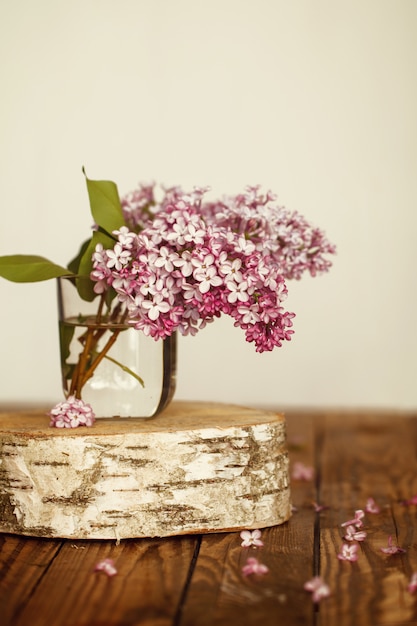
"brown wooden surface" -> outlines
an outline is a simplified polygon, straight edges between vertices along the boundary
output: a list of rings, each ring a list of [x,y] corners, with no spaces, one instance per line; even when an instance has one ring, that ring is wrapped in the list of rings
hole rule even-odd
[[[258,550],[241,548],[239,533],[188,536],[149,540],[97,541],[43,540],[0,534],[0,625],[5,626],[207,626],[257,625],[368,626],[417,624],[417,593],[413,596],[406,590],[411,574],[417,570],[417,506],[403,504],[417,493],[417,415],[389,412],[317,411],[311,412],[286,411],[291,463],[299,460],[316,468],[314,481],[292,481],[292,501],[297,509],[289,522],[263,531],[264,547]],[[366,515],[365,526],[368,536],[361,545],[358,563],[340,562],[337,558],[343,534],[340,524],[353,516],[355,509],[364,508],[368,496],[374,497],[383,508],[378,515]],[[315,574],[321,574],[331,588],[331,596],[315,606],[302,585]],[[256,556],[269,567],[269,573],[261,577],[243,577],[241,571],[248,555]],[[111,578],[94,571],[95,563],[106,557],[115,559],[118,574]],[[386,546],[389,534],[393,541],[407,551],[403,554],[385,556],[379,548]],[[327,507],[316,514],[315,502]]]

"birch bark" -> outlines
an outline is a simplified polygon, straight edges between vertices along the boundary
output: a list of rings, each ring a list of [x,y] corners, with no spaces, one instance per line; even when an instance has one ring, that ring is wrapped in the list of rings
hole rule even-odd
[[[49,428],[47,415],[38,412],[0,413],[0,531],[31,536],[88,539],[117,539],[139,537],[153,537],[267,527],[282,523],[290,517],[290,496],[284,415],[223,404],[174,402],[163,414],[152,420],[97,420],[94,427],[65,430]]]

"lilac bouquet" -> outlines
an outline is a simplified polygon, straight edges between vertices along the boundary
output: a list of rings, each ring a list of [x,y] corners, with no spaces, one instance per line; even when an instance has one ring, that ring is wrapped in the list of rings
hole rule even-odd
[[[115,243],[111,249],[98,244],[93,254],[93,268],[91,274],[95,293],[102,294],[113,288],[119,302],[123,304],[130,324],[156,339],[167,337],[177,330],[183,335],[194,334],[222,313],[231,316],[235,325],[244,331],[246,340],[253,343],[258,352],[269,351],[291,338],[293,313],[284,310],[283,303],[287,294],[286,279],[299,279],[306,270],[313,276],[329,269],[330,263],[326,255],[333,254],[335,250],[321,231],[309,225],[303,217],[276,205],[272,193],[263,194],[258,187],[250,187],[242,194],[213,201],[204,201],[205,190],[200,188],[186,194],[179,188],[162,190],[158,200],[155,185],[141,186],[120,201],[126,225],[113,232]]]
[[[246,341],[253,343],[257,352],[270,351],[291,339],[294,313],[285,310],[283,304],[287,295],[287,281],[301,278],[306,271],[312,276],[328,271],[335,250],[322,231],[309,224],[304,217],[277,204],[275,196],[256,187],[247,187],[243,193],[214,200],[207,199],[209,189],[198,188],[186,193],[180,187],[166,188],[155,185],[142,185],[120,199],[116,185],[109,181],[94,181],[86,178],[94,225],[91,237],[84,242],[75,258],[64,268],[42,257],[31,255],[16,255],[0,257],[0,276],[20,283],[72,275],[82,299],[92,302],[97,298],[97,321],[108,320],[133,327],[156,340],[167,338],[177,331],[183,335],[193,335],[207,324],[223,314],[233,317],[234,325],[243,330]],[[89,352],[80,356],[76,381],[71,386],[71,396],[81,399],[81,390],[86,378],[80,371],[81,367],[87,368],[88,376],[94,375],[95,360],[99,363],[106,355],[95,350],[94,335],[84,340]]]

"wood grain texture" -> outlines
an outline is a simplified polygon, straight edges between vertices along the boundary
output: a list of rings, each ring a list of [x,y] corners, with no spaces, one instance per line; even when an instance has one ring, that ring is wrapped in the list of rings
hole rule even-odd
[[[41,541],[8,535],[0,535],[0,623],[5,625],[14,624],[21,610],[26,606],[30,599],[36,592],[39,584],[52,562],[58,555],[61,546],[59,542],[45,540]]]
[[[284,417],[280,414],[227,405],[203,403],[173,403],[168,410],[154,420],[98,420],[93,428],[50,429],[43,413],[0,414],[0,445],[2,462],[0,468],[0,531],[34,536],[99,539],[165,536],[278,525],[290,517],[288,460]]]
[[[7,610],[8,621],[1,621],[2,625],[25,626],[114,626],[139,624],[145,626],[170,626],[174,621],[188,573],[189,566],[198,538],[185,537],[180,540],[175,538],[167,540],[127,540],[118,545],[109,541],[93,542],[47,541],[52,545],[59,546],[58,554],[49,563],[49,567],[38,574],[34,591],[19,602],[15,596],[13,603],[6,595],[0,596],[0,605]],[[113,558],[118,573],[109,579],[103,572],[94,572],[95,565],[104,558]],[[7,582],[11,578],[15,564],[11,563]]]
[[[323,513],[320,528],[320,551],[321,573],[327,581],[331,581],[332,595],[320,605],[320,625],[331,626],[342,623],[351,626],[417,623],[417,611],[416,598],[408,592],[407,586],[413,571],[417,571],[417,541],[416,506],[406,506],[402,503],[417,493],[416,439],[413,430],[414,420],[398,416],[394,419],[382,415],[354,416],[345,421],[336,415],[324,415],[316,425],[320,446],[318,451],[321,497],[332,506]],[[371,495],[382,508],[378,515],[366,514],[363,528],[367,533],[366,541],[360,543],[360,556],[356,563],[338,562],[337,555],[343,542],[343,530],[341,523],[352,518],[355,510],[365,508],[366,501]],[[386,555],[382,551],[391,535],[395,544],[407,550],[404,554]]]
[[[4,534],[0,536],[0,622],[3,626],[181,626],[274,626],[278,624],[308,626],[405,626],[417,623],[417,595],[409,594],[407,587],[412,572],[417,570],[417,506],[404,503],[417,494],[417,416],[378,412],[317,410],[287,413],[288,444],[291,466],[297,461],[314,466],[315,474],[313,481],[292,481],[291,491],[296,510],[288,522],[263,530],[264,547],[258,549],[242,548],[239,532],[231,532],[152,539],[122,540],[119,546],[115,541],[80,541],[26,538]],[[356,508],[363,508],[370,495],[382,506],[379,514],[365,516],[366,541],[361,544],[359,560],[355,564],[337,560],[343,533],[340,523],[351,518]],[[321,574],[331,589],[331,594],[316,607],[302,585],[313,576]],[[242,568],[248,556],[255,556],[270,569],[264,576],[243,576]],[[93,571],[97,561],[109,557],[115,560],[118,574],[112,578]],[[379,548],[386,546],[389,535],[407,552],[386,557]],[[326,507],[317,512],[317,503]]]

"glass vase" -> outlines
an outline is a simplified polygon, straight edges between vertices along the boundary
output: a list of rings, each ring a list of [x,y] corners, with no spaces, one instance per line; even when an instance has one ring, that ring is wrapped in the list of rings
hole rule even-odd
[[[164,340],[156,340],[126,323],[122,305],[114,298],[96,296],[92,301],[81,298],[80,293],[92,298],[91,281],[87,278],[62,277],[57,279],[60,348],[63,389],[66,397],[73,395],[90,404],[97,418],[125,417],[146,418],[155,416],[167,406],[174,394],[176,379],[176,334]]]

